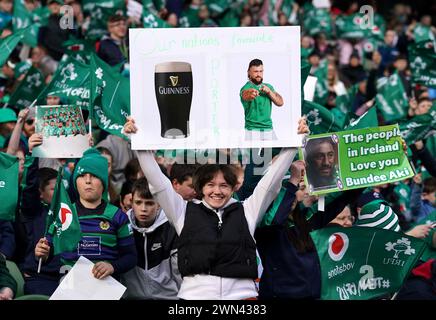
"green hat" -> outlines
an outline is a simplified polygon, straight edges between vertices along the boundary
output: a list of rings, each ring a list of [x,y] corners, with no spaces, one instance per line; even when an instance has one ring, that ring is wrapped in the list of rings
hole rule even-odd
[[[15,122],[17,121],[17,117],[15,112],[11,109],[7,108],[1,108],[0,111],[0,123]]]
[[[82,157],[78,163],[74,172],[73,178],[74,184],[77,190],[76,181],[79,176],[84,174],[89,173],[95,176],[101,180],[105,191],[107,190],[108,184],[108,162],[106,158],[102,156],[98,150],[94,148],[90,148],[84,152]]]
[[[376,200],[369,202],[363,206],[359,214],[355,224],[356,226],[375,227],[386,229],[394,231],[400,231],[399,221],[397,215],[386,201],[382,200]]]

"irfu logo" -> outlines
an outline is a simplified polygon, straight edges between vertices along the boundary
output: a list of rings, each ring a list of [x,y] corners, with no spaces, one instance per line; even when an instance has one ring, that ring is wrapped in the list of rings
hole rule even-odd
[[[73,63],[69,63],[68,65],[61,70],[61,76],[63,76],[63,80],[60,82],[64,84],[67,80],[71,80],[71,81],[75,80],[78,76],[77,72],[76,74],[75,71],[74,65]]]
[[[394,250],[395,251],[394,258],[399,258],[399,254],[402,252],[406,255],[410,255],[415,254],[415,249],[414,249],[410,246],[410,242],[411,241],[406,238],[401,238],[403,239],[398,239],[395,243],[389,242],[385,244],[385,249],[386,251],[390,251]]]

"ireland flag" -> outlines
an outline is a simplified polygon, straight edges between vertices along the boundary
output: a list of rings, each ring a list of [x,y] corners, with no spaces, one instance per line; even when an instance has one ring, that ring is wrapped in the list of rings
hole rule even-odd
[[[343,128],[335,115],[326,108],[316,103],[304,100],[302,104],[302,114],[306,115],[307,121],[311,135],[316,134],[331,132],[335,132],[339,131]]]
[[[436,88],[436,54],[434,46],[435,41],[430,41],[418,44],[410,45],[408,47],[410,65],[412,73],[412,82],[435,88]]]
[[[91,87],[90,105],[89,109],[91,117],[95,120],[98,126],[104,130],[121,137],[127,139],[125,135],[121,132],[126,121],[126,117],[130,114],[130,84],[129,80],[123,76],[112,67],[107,64],[95,55],[91,55]]]
[[[422,115],[418,115],[406,121],[400,122],[399,125],[402,137],[406,142],[407,144],[411,144],[417,141],[425,139],[432,135],[436,134],[436,108],[434,107],[427,113]]]
[[[353,227],[349,228],[337,227],[329,227],[312,232],[311,235],[317,250],[321,268],[321,300],[365,300],[375,298],[387,294],[392,294],[400,289],[404,281],[425,249],[425,242],[414,237],[408,236],[402,233],[373,227]]]
[[[36,68],[32,66],[27,72],[25,77],[18,86],[12,94],[9,101],[9,105],[14,106],[19,109],[22,109],[30,106],[37,97],[44,87],[44,78],[40,71]]]
[[[61,104],[74,104],[81,107],[84,109],[88,109],[89,96],[90,76],[89,66],[69,56],[66,60],[61,63],[48,86],[39,94],[37,104],[42,105],[46,105],[46,97],[49,95],[54,95],[61,98]]]
[[[0,39],[0,66],[1,66],[6,62],[9,57],[9,56],[14,49],[17,45],[23,38],[24,37],[24,33],[26,29],[22,29],[24,30],[17,31],[10,35],[2,39]]]
[[[107,33],[107,21],[110,16],[118,14],[124,15],[126,10],[126,2],[122,0],[111,0],[107,1],[91,0],[85,0],[82,2],[84,13],[90,16],[90,22],[86,31],[86,38],[92,40],[98,40]]]
[[[400,78],[396,72],[389,77],[385,77],[378,79],[376,85],[378,94],[377,92],[376,99],[377,107],[380,111],[384,117],[385,121],[391,123],[395,121],[406,117],[408,108],[408,101],[407,96]]]
[[[62,169],[60,169],[58,175],[54,192],[53,197],[47,219],[48,234],[52,235],[52,240],[54,248],[54,255],[64,252],[67,252],[75,250],[81,238],[81,231],[78,217],[75,206],[71,202],[68,194],[65,188],[62,178]]]
[[[12,221],[16,220],[15,219],[15,212],[17,204],[18,198],[18,179],[19,173],[18,162],[18,158],[10,155],[3,152],[0,152],[0,219]]]

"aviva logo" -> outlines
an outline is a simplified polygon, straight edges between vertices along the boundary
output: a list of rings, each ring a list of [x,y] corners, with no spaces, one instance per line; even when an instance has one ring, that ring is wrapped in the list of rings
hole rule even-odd
[[[179,77],[177,76],[171,76],[169,77],[171,82],[171,83],[173,87],[177,85],[178,83]]]

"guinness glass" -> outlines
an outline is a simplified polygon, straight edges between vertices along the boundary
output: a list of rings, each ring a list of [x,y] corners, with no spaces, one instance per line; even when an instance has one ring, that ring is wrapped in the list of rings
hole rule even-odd
[[[185,62],[166,62],[155,65],[155,92],[160,115],[161,125],[161,137],[168,138],[174,139],[179,138],[185,138],[190,135],[188,126],[192,97],[193,83],[191,65]]]

